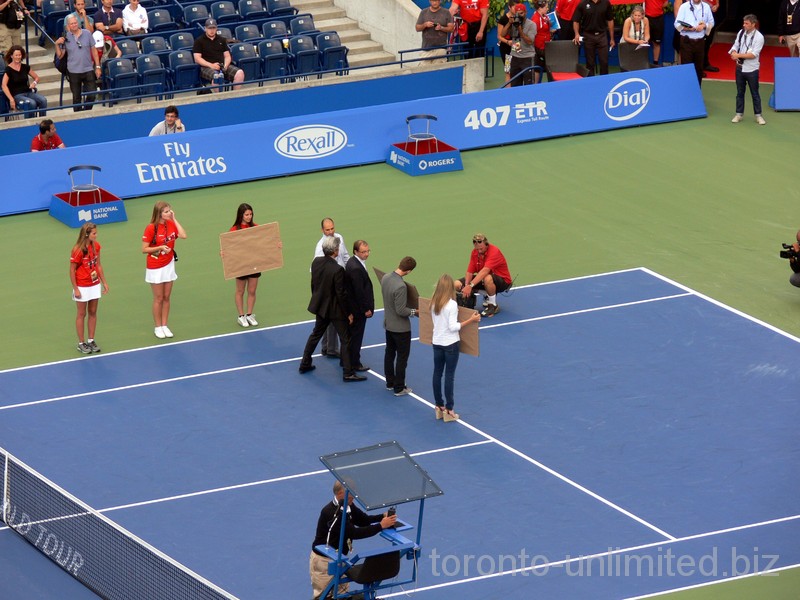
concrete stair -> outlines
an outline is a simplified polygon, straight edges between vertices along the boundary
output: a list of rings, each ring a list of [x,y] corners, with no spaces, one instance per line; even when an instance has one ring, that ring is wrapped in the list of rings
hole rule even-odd
[[[316,27],[321,31],[337,31],[342,42],[349,50],[348,58],[352,67],[378,65],[395,61],[395,56],[383,50],[382,45],[372,40],[368,31],[361,30],[356,21],[347,17],[345,10],[335,6],[331,0],[293,0],[292,4],[302,13],[308,13],[313,16]],[[61,82],[61,75],[53,66],[54,48],[51,42],[47,41],[45,47],[38,46],[38,30],[28,23],[28,31],[30,36],[29,47],[29,58],[31,67],[40,77],[38,92],[46,97],[50,107],[58,107]],[[71,94],[66,80],[64,86],[64,104],[71,103]]]

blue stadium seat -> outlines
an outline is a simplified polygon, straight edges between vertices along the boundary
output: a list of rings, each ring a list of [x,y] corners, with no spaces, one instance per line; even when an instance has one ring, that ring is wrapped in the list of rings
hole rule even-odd
[[[217,20],[218,24],[232,24],[241,21],[241,18],[236,9],[235,5],[230,0],[222,0],[211,5],[211,16]]]
[[[178,50],[172,52],[169,56],[169,66],[172,82],[172,88],[176,90],[191,89],[201,87],[200,72],[199,66],[194,61],[193,55],[190,50]]]
[[[236,40],[243,42],[248,42],[255,44],[262,40],[263,36],[261,30],[257,25],[251,24],[244,24],[236,26],[234,34]]]
[[[149,26],[148,32],[152,33],[172,31],[179,29],[178,25],[174,21],[171,13],[166,8],[156,8],[149,11],[147,11]]]
[[[136,58],[136,70],[139,76],[139,82],[142,94],[166,93],[169,88],[169,84],[168,71],[162,64],[158,57],[151,55],[144,55]],[[160,100],[162,96],[156,97]]]
[[[167,66],[168,56],[172,49],[163,37],[159,36],[150,36],[141,40],[141,46],[142,54],[145,55],[149,54],[157,56],[165,68]]]
[[[228,41],[234,39],[233,34],[230,28],[226,27],[218,27],[217,34],[221,37]]]
[[[281,39],[289,37],[288,29],[285,23],[281,20],[270,20],[263,23],[262,28],[263,37],[266,39]]]
[[[194,37],[190,32],[176,32],[170,36],[169,45],[172,50],[191,49],[194,43]]]
[[[203,25],[205,21],[210,15],[206,6],[202,4],[193,4],[188,6],[184,7],[183,22],[187,27],[191,27],[195,25]]]
[[[292,16],[298,14],[298,9],[292,6],[289,0],[267,0],[267,9],[271,17],[284,16]]]
[[[320,54],[315,45],[313,38],[307,35],[301,35],[290,38],[290,44],[289,51],[292,56],[293,70],[293,75],[306,76],[320,71]]]
[[[112,99],[130,98],[136,96],[138,91],[136,87],[139,79],[136,71],[131,60],[124,58],[112,59],[106,62],[105,88],[111,92],[108,97]],[[127,89],[118,89],[120,88],[129,88]]]
[[[244,42],[238,42],[230,46],[231,57],[236,66],[243,70],[245,74],[245,81],[253,81],[261,78],[261,62],[259,56],[257,55],[256,48],[253,44]]]
[[[269,14],[260,0],[239,0],[238,5],[238,11],[243,21],[250,21],[268,18]]]
[[[142,54],[136,41],[131,39],[121,39],[117,41],[117,45],[121,52],[121,58],[126,58],[130,60],[133,60]]]
[[[315,26],[313,19],[310,15],[304,15],[292,19],[289,24],[289,29],[292,36],[305,35],[312,35],[320,32]]]
[[[289,55],[285,52],[281,41],[271,39],[262,41],[257,46],[258,53],[261,61],[263,78],[270,78],[281,77],[281,84],[289,81],[290,67]]]
[[[62,24],[65,17],[71,12],[67,7],[64,0],[43,0],[42,5],[42,11],[43,27],[47,34],[55,40],[62,35],[63,31]],[[44,36],[42,35],[39,41],[40,45],[44,45]]]
[[[336,75],[346,75],[349,65],[347,57],[349,49],[342,45],[339,37],[336,32],[326,32],[316,35],[316,46],[320,53],[320,63],[322,72],[336,69]]]

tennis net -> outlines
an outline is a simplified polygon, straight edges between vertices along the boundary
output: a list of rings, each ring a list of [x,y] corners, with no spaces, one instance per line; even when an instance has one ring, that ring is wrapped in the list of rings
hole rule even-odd
[[[234,597],[123,528],[64,490],[0,448],[2,464],[2,521],[63,569],[101,597],[110,599],[217,600],[236,600]]]

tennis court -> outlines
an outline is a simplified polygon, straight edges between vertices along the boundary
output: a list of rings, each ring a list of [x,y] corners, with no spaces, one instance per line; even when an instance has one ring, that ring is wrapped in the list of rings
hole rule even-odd
[[[408,381],[415,394],[398,399],[386,392],[378,371],[362,384],[343,383],[335,362],[316,357],[317,371],[300,377],[296,371],[310,321],[0,372],[0,388],[7,390],[0,408],[0,436],[8,452],[149,544],[239,599],[309,597],[307,558],[319,509],[329,498],[332,479],[317,459],[322,454],[398,439],[446,493],[427,502],[418,586],[382,595],[426,598],[610,598],[631,597],[800,564],[800,480],[795,453],[800,410],[795,400],[800,340],[643,268],[630,270],[521,287],[501,299],[502,313],[481,323],[481,357],[462,356],[457,376],[457,406],[463,421],[449,425],[433,419],[430,348],[413,343]],[[378,317],[366,329],[364,363],[376,367],[382,362],[382,331]],[[61,598],[86,598],[84,589],[65,587]],[[14,532],[2,529],[0,544],[15,549]],[[122,565],[137,581],[148,577],[135,565]],[[35,560],[43,581],[60,577]],[[3,590],[5,598],[30,597]],[[81,538],[66,542],[79,550]]]

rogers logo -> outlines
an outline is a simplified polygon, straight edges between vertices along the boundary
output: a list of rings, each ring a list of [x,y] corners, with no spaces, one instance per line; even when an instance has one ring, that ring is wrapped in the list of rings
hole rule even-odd
[[[314,159],[332,155],[346,146],[347,142],[347,135],[343,130],[332,126],[316,124],[297,127],[284,132],[275,139],[274,146],[276,152],[288,158],[297,159]]]
[[[419,169],[424,171],[429,167],[437,167],[455,164],[455,159],[451,158],[441,159],[429,161],[421,160],[419,164]]]
[[[623,121],[631,119],[639,114],[647,105],[650,99],[651,91],[649,84],[645,80],[638,78],[630,78],[619,83],[610,90],[604,101],[604,113],[611,119],[615,121]]]

